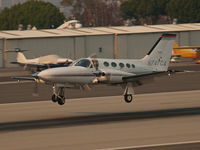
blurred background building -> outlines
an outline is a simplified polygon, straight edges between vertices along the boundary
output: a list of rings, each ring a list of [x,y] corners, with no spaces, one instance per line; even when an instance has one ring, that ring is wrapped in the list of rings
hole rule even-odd
[[[77,59],[83,57],[89,57],[92,53],[96,53],[98,58],[127,58],[131,59],[140,58],[144,57],[162,33],[173,33],[177,34],[176,42],[180,45],[200,46],[200,23],[192,23],[190,24],[179,24],[157,25],[135,26],[101,27],[82,28],[74,29],[51,29],[33,30],[29,30],[17,31],[19,30],[1,31],[0,34],[0,49],[4,51],[8,50],[12,50],[16,48],[20,48],[26,50],[30,50],[24,53],[29,58],[33,58],[50,54],[56,54],[60,56],[69,58],[73,59]],[[5,53],[4,55],[0,54],[0,67],[15,67],[8,62],[16,61],[16,53]]]

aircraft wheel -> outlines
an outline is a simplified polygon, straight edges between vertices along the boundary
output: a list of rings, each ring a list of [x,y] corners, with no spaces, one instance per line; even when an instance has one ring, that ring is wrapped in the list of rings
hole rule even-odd
[[[54,94],[52,96],[52,100],[53,102],[57,102],[58,101],[58,97]]]
[[[65,97],[58,97],[58,104],[60,105],[64,105],[65,103]]]
[[[128,103],[132,102],[132,98],[133,100],[132,95],[133,94],[126,94],[128,95],[124,95],[124,100]]]

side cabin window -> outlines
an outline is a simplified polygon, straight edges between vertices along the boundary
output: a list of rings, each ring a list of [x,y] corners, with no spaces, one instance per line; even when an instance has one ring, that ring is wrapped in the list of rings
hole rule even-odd
[[[135,68],[135,66],[136,65],[132,64],[132,68]]]
[[[79,66],[86,67],[86,68],[90,66],[91,62],[87,59],[83,59],[79,61],[75,64],[75,66]]]
[[[108,67],[109,65],[109,63],[107,62],[105,62],[103,63],[105,67]]]
[[[123,63],[119,63],[119,65],[122,69],[124,66],[124,64]]]
[[[130,68],[130,64],[127,63],[126,66],[128,68]]]
[[[114,62],[112,62],[111,65],[112,67],[116,67],[118,65]]]

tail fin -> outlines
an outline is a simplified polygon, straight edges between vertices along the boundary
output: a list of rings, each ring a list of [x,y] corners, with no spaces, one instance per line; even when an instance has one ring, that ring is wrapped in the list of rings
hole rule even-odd
[[[167,71],[169,64],[172,53],[173,45],[174,44],[176,35],[174,34],[163,34],[154,45],[145,57],[142,59],[143,63],[151,67],[152,67],[153,71]]]
[[[172,57],[176,56],[175,57],[177,56],[177,53],[178,55],[181,50],[179,49],[175,49],[179,47],[179,45],[175,42],[174,41],[174,45],[172,53]]]
[[[179,46],[175,41],[174,44],[173,48],[178,48]]]
[[[27,61],[27,60],[23,53],[22,52],[26,50],[22,50],[19,48],[15,48],[15,50],[17,53],[17,62],[24,63]]]

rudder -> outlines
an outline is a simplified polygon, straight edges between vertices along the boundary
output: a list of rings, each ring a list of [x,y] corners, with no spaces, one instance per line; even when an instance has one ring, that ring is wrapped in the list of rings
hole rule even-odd
[[[172,51],[176,36],[175,34],[163,34],[157,41],[145,57],[142,59],[143,63],[144,63],[149,66],[152,67],[153,71],[167,71],[169,64],[172,53]]]

